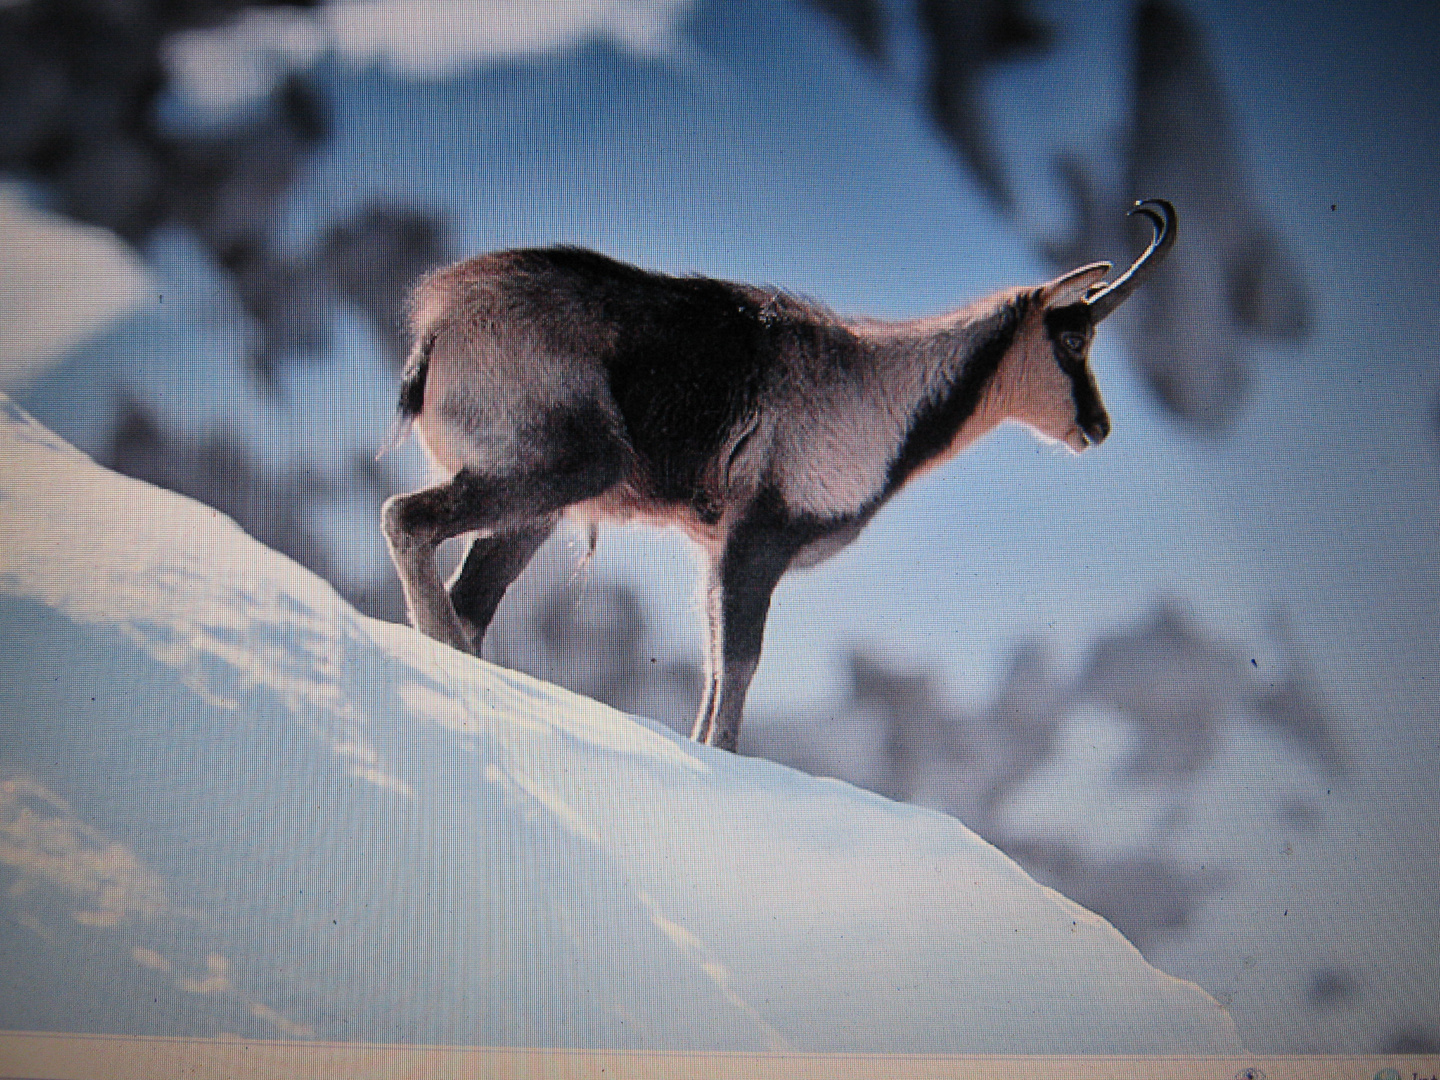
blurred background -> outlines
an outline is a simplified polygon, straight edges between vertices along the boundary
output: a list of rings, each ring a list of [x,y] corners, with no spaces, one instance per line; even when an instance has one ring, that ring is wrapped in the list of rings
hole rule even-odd
[[[779,589],[740,749],[953,814],[1058,890],[1111,920],[1161,969],[1199,983],[1231,1009],[1247,1048],[1260,1053],[1440,1051],[1440,373],[1433,333],[1440,302],[1440,7],[1415,1],[1363,12],[1341,3],[1007,2],[1000,0],[575,0],[565,3],[354,0],[305,7],[205,0],[14,0],[0,5],[0,388],[102,464],[202,500],[319,574],[366,614],[401,622],[404,606],[376,524],[384,497],[426,483],[427,466],[412,443],[376,459],[394,408],[408,286],[427,268],[490,248],[577,243],[650,267],[782,285],[852,314],[926,315],[1099,258],[1128,262],[1147,237],[1123,212],[1137,196],[1174,201],[1181,237],[1162,274],[1102,329],[1092,356],[1115,434],[1082,460],[1006,430],[899,496],[849,550]],[[487,642],[486,657],[687,731],[701,691],[695,569],[679,536],[610,529],[589,561],[582,536],[560,532],[511,591]]]

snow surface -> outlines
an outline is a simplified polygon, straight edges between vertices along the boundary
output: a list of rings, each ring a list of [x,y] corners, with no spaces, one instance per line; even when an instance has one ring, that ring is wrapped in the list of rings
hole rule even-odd
[[[154,291],[154,279],[135,252],[108,230],[78,226],[71,220],[29,207],[17,184],[0,183],[0,387],[7,390],[30,381],[75,346],[133,308]]]
[[[544,1046],[849,1051],[1224,1053],[1239,1046],[1229,1015],[1197,987],[1154,970],[1111,926],[1032,880],[955,820],[765,763],[699,747],[655,725],[441,647],[410,630],[358,616],[322,581],[253,541],[212,509],[100,469],[4,399],[0,438],[0,539],[6,643],[0,678],[0,850],[7,931],[0,1011],[11,1028]]]
[[[228,24],[176,33],[165,44],[165,59],[174,95],[181,96],[209,121],[232,116],[263,98],[291,70],[308,67],[323,55],[335,55],[356,66],[383,66],[406,76],[443,76],[487,62],[530,59],[602,40],[652,59],[680,51],[679,24],[688,13],[693,0],[592,0],[582,3],[556,3],[551,0],[500,0],[488,3],[450,0],[334,0],[313,10],[279,7],[247,10]]]

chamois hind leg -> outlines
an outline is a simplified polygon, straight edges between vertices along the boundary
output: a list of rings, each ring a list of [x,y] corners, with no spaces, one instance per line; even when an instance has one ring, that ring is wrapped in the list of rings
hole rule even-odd
[[[463,468],[447,483],[410,494],[391,497],[381,509],[382,527],[403,588],[412,623],[425,634],[463,651],[472,652],[470,637],[455,610],[435,565],[435,551],[444,540],[473,530],[489,535],[533,531],[568,505],[602,494],[622,477],[627,459],[624,446],[598,440],[580,452],[566,453],[557,464],[518,475],[491,477]]]
[[[760,659],[764,630],[773,592],[802,543],[782,522],[752,513],[729,537],[719,563],[712,592],[719,616],[711,615],[710,653],[712,658],[711,687],[695,728],[697,740],[722,749],[735,751],[747,691]]]
[[[509,532],[475,537],[470,543],[463,561],[448,584],[450,599],[475,654],[480,655],[487,629],[504,594],[555,528],[555,518],[551,517],[535,525]]]
[[[506,515],[506,486],[493,482],[463,469],[446,483],[414,493],[394,496],[384,503],[381,514],[382,529],[403,588],[411,623],[424,634],[460,650],[471,652],[470,638],[462,624],[441,581],[435,562],[436,549],[445,540],[471,530],[493,530]]]

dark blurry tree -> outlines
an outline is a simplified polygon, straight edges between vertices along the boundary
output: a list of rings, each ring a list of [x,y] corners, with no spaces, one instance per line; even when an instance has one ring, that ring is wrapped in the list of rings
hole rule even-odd
[[[918,26],[925,53],[925,99],[928,115],[987,195],[1003,212],[1014,213],[1015,202],[980,94],[980,82],[991,65],[1042,53],[1051,45],[1051,27],[1031,13],[1025,0],[918,0]],[[883,67],[889,60],[889,37],[884,0],[810,0],[813,4],[838,22],[865,58]]]

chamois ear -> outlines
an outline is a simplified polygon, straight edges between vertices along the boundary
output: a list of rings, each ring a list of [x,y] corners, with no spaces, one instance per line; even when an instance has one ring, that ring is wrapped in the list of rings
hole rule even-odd
[[[1087,292],[1110,272],[1113,264],[1103,261],[1086,265],[1071,271],[1047,283],[1038,290],[1038,299],[1044,308],[1068,306],[1085,299]]]

